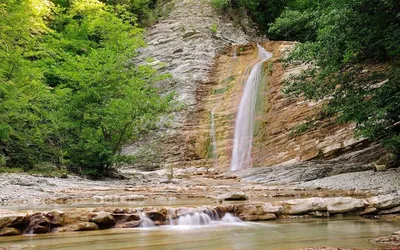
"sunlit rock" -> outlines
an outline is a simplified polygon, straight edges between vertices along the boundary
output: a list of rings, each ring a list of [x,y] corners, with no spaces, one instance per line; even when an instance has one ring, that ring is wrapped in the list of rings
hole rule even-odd
[[[92,222],[79,222],[81,223],[77,223],[63,227],[57,228],[56,232],[64,232],[81,231],[86,231],[99,230],[100,228],[96,223]]]
[[[102,228],[109,228],[115,225],[115,221],[113,216],[111,213],[105,212],[100,212],[94,216],[91,220],[91,222],[93,222],[100,226]]]
[[[340,197],[336,198],[325,198],[324,201],[325,201],[327,205],[327,209],[329,213],[344,213],[354,211],[361,208],[365,207],[368,203],[367,204],[365,200],[357,199],[349,197]]]
[[[7,226],[11,226],[10,227],[22,224],[24,222],[25,214],[24,214],[11,211],[8,212],[3,214],[0,214],[0,229]],[[1,213],[1,210],[0,212]]]
[[[282,207],[283,205],[284,214],[294,215],[297,214],[303,214],[308,212],[317,211],[326,211],[327,209],[327,205],[323,198],[309,198],[308,199],[304,199],[292,200],[281,202]]]
[[[248,200],[248,197],[244,192],[240,191],[236,191],[234,192],[229,192],[222,194],[217,197],[217,200],[231,201],[235,201]]]
[[[23,233],[20,230],[12,227],[5,227],[0,230],[0,236],[9,236],[20,235]]]
[[[281,206],[275,206],[269,203],[265,203],[263,207],[263,212],[267,213],[282,214],[283,212],[283,207]]]
[[[367,202],[371,205],[379,209],[389,209],[398,206],[400,206],[400,197],[399,193],[395,193],[393,194],[383,195],[377,196],[367,199]]]

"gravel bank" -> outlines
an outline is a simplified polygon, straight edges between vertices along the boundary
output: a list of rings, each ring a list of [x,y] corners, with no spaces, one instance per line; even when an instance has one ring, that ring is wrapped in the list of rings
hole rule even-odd
[[[348,190],[374,190],[380,193],[387,193],[396,191],[400,190],[400,169],[398,168],[396,169],[390,169],[384,172],[365,171],[361,172],[346,173],[324,178],[306,182],[305,182],[299,186],[303,187],[308,188],[313,188],[320,187],[325,189]]]

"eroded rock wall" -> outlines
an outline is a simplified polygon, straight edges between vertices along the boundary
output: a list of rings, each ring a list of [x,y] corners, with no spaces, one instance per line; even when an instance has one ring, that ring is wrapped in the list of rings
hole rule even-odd
[[[310,122],[320,113],[323,102],[315,103],[306,101],[301,98],[289,97],[282,93],[282,82],[291,75],[301,71],[301,66],[291,65],[285,68],[281,61],[282,56],[295,44],[288,42],[267,42],[262,44],[267,50],[274,53],[274,57],[265,63],[262,83],[260,87],[256,109],[257,110],[252,155],[254,167],[266,167],[281,164],[292,164],[312,160],[331,160],[330,162],[339,166],[342,163],[356,163],[367,164],[377,159],[383,153],[382,149],[363,139],[356,139],[353,132],[354,124],[341,125],[336,124],[334,118],[327,118]],[[203,95],[202,102],[203,108],[198,116],[199,126],[192,132],[196,134],[195,151],[198,156],[208,160],[209,164],[214,164],[210,152],[210,112],[214,108],[217,145],[218,166],[225,169],[229,168],[232,151],[235,117],[245,81],[252,65],[257,62],[257,50],[254,44],[232,46],[217,58],[214,73],[213,83],[203,87],[203,91],[208,95]],[[338,158],[339,162],[332,160]],[[236,50],[237,57],[234,56]]]
[[[213,10],[208,0],[204,1],[183,0],[175,1],[175,5],[170,14],[148,31],[146,38],[149,45],[140,56],[140,60],[144,61],[148,58],[153,58],[153,63],[159,65],[161,71],[173,75],[170,79],[159,83],[160,90],[164,93],[175,92],[180,107],[169,116],[164,118],[160,129],[144,137],[137,142],[124,148],[123,153],[137,156],[136,166],[146,169],[153,169],[163,167],[213,167],[228,170],[232,152],[235,118],[245,82],[251,68],[257,61],[257,45],[248,43],[255,39],[247,36],[243,30],[227,17],[221,16]],[[312,160],[327,160],[351,152],[362,150],[370,144],[366,141],[353,138],[353,125],[337,125],[331,118],[313,123],[309,122],[319,113],[322,103],[307,102],[300,98],[290,98],[281,92],[282,83],[290,74],[299,72],[302,68],[294,65],[284,68],[280,60],[283,54],[294,45],[289,42],[267,42],[262,45],[274,54],[273,58],[264,64],[263,80],[258,91],[256,122],[252,155],[254,167],[265,167],[283,163],[290,164]],[[371,157],[350,156],[346,159],[355,162],[370,163],[383,152],[376,147],[363,154]],[[211,110],[214,110],[216,142],[216,150],[212,147],[211,124]],[[125,171],[130,171],[128,166]]]
[[[196,117],[202,108],[202,96],[207,94],[202,92],[201,85],[211,84],[211,77],[215,63],[215,58],[232,43],[248,43],[251,39],[239,28],[232,23],[229,18],[221,16],[213,10],[208,0],[204,1],[183,0],[174,2],[174,7],[168,16],[148,30],[146,40],[149,46],[141,53],[140,60],[144,61],[148,58],[153,58],[154,65],[161,61],[160,71],[166,73],[170,73],[173,77],[160,83],[158,87],[165,93],[176,92],[175,96],[179,104],[176,112],[165,118],[164,125],[156,132],[143,138],[138,142],[128,146],[123,150],[124,154],[138,156],[138,166],[151,168],[169,165],[177,166],[186,165],[186,162],[201,158],[194,151],[194,138],[192,138],[193,131],[198,129]]]

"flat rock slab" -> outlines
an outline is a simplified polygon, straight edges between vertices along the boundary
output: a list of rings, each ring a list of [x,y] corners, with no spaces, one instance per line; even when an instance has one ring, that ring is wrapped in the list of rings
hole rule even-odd
[[[377,196],[367,199],[367,200],[370,205],[379,209],[389,209],[395,207],[400,206],[400,196],[399,192],[391,194]]]
[[[294,215],[299,214],[304,214],[308,212],[317,211],[327,211],[327,203],[321,198],[310,198],[306,199],[291,200],[280,202],[283,207],[284,214]]]
[[[354,211],[364,207],[368,204],[365,200],[357,199],[349,197],[340,197],[338,198],[325,198],[324,200],[327,204],[327,211],[330,213],[345,213]]]
[[[243,192],[239,191],[240,192],[228,192],[224,194],[218,196],[217,199],[217,200],[232,201],[237,201],[248,200],[248,196]]]

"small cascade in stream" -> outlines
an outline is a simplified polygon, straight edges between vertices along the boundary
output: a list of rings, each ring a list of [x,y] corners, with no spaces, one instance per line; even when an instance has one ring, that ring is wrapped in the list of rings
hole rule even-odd
[[[246,82],[237,115],[235,127],[234,142],[233,152],[232,155],[231,170],[234,171],[240,170],[251,167],[252,164],[251,159],[251,150],[253,141],[253,137],[256,102],[257,98],[257,92],[262,76],[262,67],[264,62],[272,57],[272,53],[268,52],[261,46],[257,43],[258,51],[258,56],[261,61],[252,67],[250,74]]]
[[[226,213],[224,217],[221,220],[221,222],[228,223],[238,223],[243,222],[240,219],[235,217],[231,214],[230,213]]]
[[[153,227],[155,226],[155,224],[152,220],[148,218],[146,214],[143,212],[139,213],[139,214],[141,222],[140,227],[144,228]]]
[[[215,223],[238,223],[242,222],[241,220],[228,213],[226,213],[224,217],[220,218],[218,214],[215,210],[211,210],[213,211],[200,212],[196,212],[192,214],[182,215],[184,216],[179,217],[176,224],[174,225],[183,226],[192,226],[209,225]]]
[[[175,225],[174,223],[174,219],[172,218],[176,217],[176,210],[173,208],[169,208],[168,211],[168,216],[167,216],[170,227],[171,226]]]
[[[201,207],[203,208],[191,209],[185,214],[177,216],[177,211],[172,208],[168,209],[168,216],[167,214],[168,221],[167,225],[172,226],[196,226],[216,224],[227,223],[241,223],[241,220],[228,213],[227,213],[221,218],[217,210],[213,208],[209,207]]]
[[[212,220],[210,216],[205,213],[201,212],[196,212],[193,214],[189,214],[179,217],[177,225],[187,225],[189,226],[192,225],[206,225],[210,224]]]
[[[218,160],[217,143],[216,138],[215,121],[215,109],[218,107],[214,107],[211,111],[211,134],[210,132],[211,137],[212,145],[211,143],[212,149],[212,155],[214,162],[214,167],[217,168],[218,166]]]

